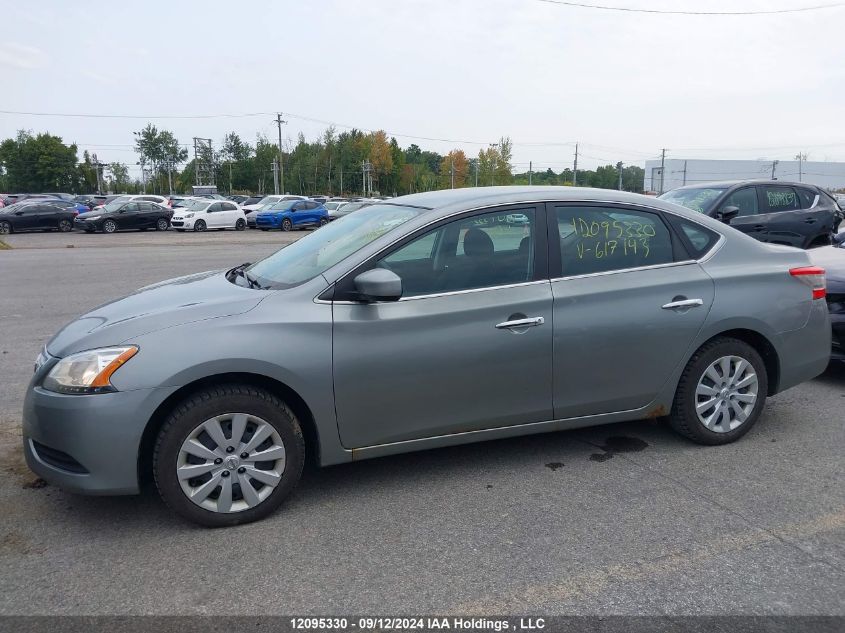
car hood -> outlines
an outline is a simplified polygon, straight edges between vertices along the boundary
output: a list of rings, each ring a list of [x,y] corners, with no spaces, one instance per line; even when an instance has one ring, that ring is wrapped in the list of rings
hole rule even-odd
[[[108,212],[102,210],[96,211],[98,210],[91,210],[93,211],[81,212],[76,216],[80,219],[86,219],[103,215]]]
[[[126,297],[100,306],[66,325],[47,344],[47,352],[53,356],[62,357],[79,351],[128,342],[144,334],[183,324],[245,313],[255,307],[271,292],[242,287],[228,282],[224,271],[209,271],[165,281],[145,287]]]

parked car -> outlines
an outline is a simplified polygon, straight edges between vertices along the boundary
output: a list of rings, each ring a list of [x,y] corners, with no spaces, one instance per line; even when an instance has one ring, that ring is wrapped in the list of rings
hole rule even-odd
[[[59,331],[39,354],[23,407],[23,448],[29,467],[48,482],[72,491],[95,494],[135,494],[141,478],[150,472],[168,506],[187,519],[211,527],[259,520],[275,510],[297,485],[308,448],[322,465],[477,441],[664,416],[679,434],[704,445],[726,444],[742,437],[758,420],[768,397],[819,375],[829,363],[831,337],[823,274],[803,251],[758,242],[709,217],[660,200],[614,191],[559,187],[492,187],[420,193],[373,205],[309,235],[255,263],[154,284],[89,312]],[[512,225],[505,217],[516,212],[528,216],[528,225]]]
[[[170,208],[157,203],[138,199],[131,199],[126,202],[119,198],[112,202],[87,213],[80,214],[75,218],[74,226],[89,233],[100,231],[104,233],[113,233],[120,230],[138,230],[145,231],[149,229],[164,231],[168,229],[173,212]]]
[[[242,208],[247,216],[261,208],[281,201],[290,200],[303,200],[308,199],[303,196],[293,195],[289,195],[270,195],[260,198],[257,202],[249,203],[245,203]]]
[[[322,203],[326,209],[329,215],[329,219],[331,220],[335,219],[335,215],[340,208],[349,203],[346,201],[330,201]]]
[[[77,196],[73,200],[74,202],[85,205],[88,210],[92,210],[92,209],[105,204],[108,196],[97,194],[86,194]]]
[[[170,207],[171,201],[169,197],[159,195],[147,194],[121,194],[123,195],[113,196],[111,200],[106,199],[106,204],[117,201],[119,202],[138,201],[152,202],[161,206]],[[95,209],[99,209],[101,207],[95,207]]]
[[[805,249],[830,244],[832,237],[837,231],[843,215],[833,197],[821,188],[812,185],[779,181],[762,180],[758,181],[732,181],[690,185],[673,190],[661,195],[660,199],[675,203],[716,218],[761,241],[794,246]]]
[[[76,197],[75,194],[65,193],[45,193],[44,196],[52,197],[57,198],[68,201],[72,201]]]
[[[308,200],[289,200],[279,202],[255,214],[256,227],[261,230],[280,229],[287,232],[299,228],[303,228],[311,226],[323,226],[329,222],[329,215],[325,207],[316,201]]]
[[[373,204],[371,201],[354,201],[341,206],[341,207],[335,209],[334,213],[330,214],[330,220],[335,220],[350,214]]]
[[[56,196],[49,194],[22,194],[6,194],[5,201],[7,206],[20,202],[33,199],[57,199]]]
[[[0,209],[0,234],[4,234],[32,230],[58,230],[64,232],[71,231],[78,212],[74,204],[56,199],[29,199]]]
[[[833,245],[816,249],[809,252],[810,258],[814,264],[824,268],[827,287],[826,299],[830,315],[832,332],[832,351],[831,356],[833,360],[845,361],[845,231],[835,236]]]
[[[190,230],[201,231],[208,229],[222,230],[228,228],[232,228],[239,231],[246,229],[246,218],[241,208],[232,201],[201,198],[195,198],[187,206],[177,209],[171,221],[171,225],[178,231]]]
[[[242,204],[250,198],[250,196],[240,195],[230,195],[225,198],[236,203],[240,205]]]

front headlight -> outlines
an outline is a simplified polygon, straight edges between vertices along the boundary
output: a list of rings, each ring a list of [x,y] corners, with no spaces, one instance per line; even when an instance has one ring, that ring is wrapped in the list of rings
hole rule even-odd
[[[194,213],[188,213],[183,216],[186,219],[194,217]]]
[[[44,380],[42,386],[46,390],[64,394],[86,394],[110,392],[117,391],[110,383],[111,376],[127,361],[138,352],[137,346],[122,346],[86,351],[71,355],[60,360],[52,369]]]

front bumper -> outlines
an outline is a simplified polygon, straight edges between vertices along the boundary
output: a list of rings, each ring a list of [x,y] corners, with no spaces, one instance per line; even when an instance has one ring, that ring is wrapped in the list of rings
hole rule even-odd
[[[179,229],[183,229],[192,230],[194,225],[194,218],[186,219],[178,218],[174,218],[169,222],[173,228]]]
[[[85,220],[80,220],[79,218],[75,218],[73,224],[76,229],[92,231],[93,230],[99,230],[99,223]]]
[[[138,468],[140,447],[144,429],[158,407],[177,387],[138,390],[94,395],[65,395],[47,391],[37,386],[30,385],[24,402],[23,421],[23,446],[26,460],[31,470],[51,484],[72,492],[96,495],[134,494],[139,491]]]
[[[259,228],[276,228],[280,227],[282,221],[280,218],[272,217],[257,217],[255,220],[255,225]]]

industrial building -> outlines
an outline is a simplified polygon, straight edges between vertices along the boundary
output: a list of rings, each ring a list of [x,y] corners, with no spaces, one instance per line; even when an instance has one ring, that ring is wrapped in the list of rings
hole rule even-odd
[[[832,191],[845,189],[845,162],[829,162],[786,160],[723,160],[667,158],[661,167],[661,160],[650,160],[645,162],[644,191],[660,193],[686,185],[716,181],[770,178],[781,180],[814,184]]]

